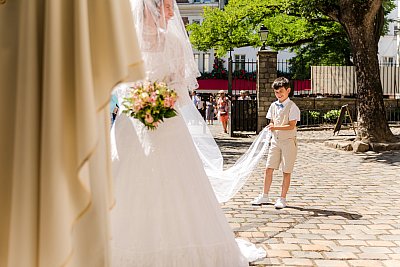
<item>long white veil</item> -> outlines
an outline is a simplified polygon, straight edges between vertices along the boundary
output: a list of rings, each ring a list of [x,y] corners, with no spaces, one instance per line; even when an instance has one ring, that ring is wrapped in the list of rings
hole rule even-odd
[[[190,100],[189,91],[198,87],[197,78],[200,74],[194,58],[192,48],[175,0],[169,0],[174,6],[173,18],[168,21],[161,19],[168,14],[162,14],[164,1],[160,0],[131,0],[131,3],[140,44],[142,49],[142,55],[146,63],[147,75],[148,79],[158,79],[164,75],[159,73],[165,73],[165,77],[169,77],[168,83],[180,91],[177,111],[185,120],[216,196],[219,202],[226,202],[236,194],[244,184],[268,148],[270,131],[265,129],[261,132],[249,148],[233,166],[227,169],[223,170],[223,158],[221,152],[206,123]],[[116,91],[120,101],[124,97],[127,85],[121,84]],[[177,41],[168,43],[166,36],[172,34]],[[117,156],[115,149],[112,156]],[[154,50],[160,50],[156,54]]]
[[[225,202],[230,200],[242,187],[265,154],[269,146],[270,132],[267,128],[260,132],[246,152],[238,159],[234,165],[226,169],[223,168],[223,158],[220,150],[208,127],[196,108],[191,104],[180,109],[180,113],[184,118],[203,164],[210,182],[213,188],[219,202]]]
[[[231,168],[224,170],[221,152],[208,127],[189,97],[189,91],[198,87],[196,78],[200,75],[194,58],[192,48],[175,0],[131,0],[131,4],[143,57],[147,69],[146,73],[149,80],[158,80],[167,77],[164,81],[178,92],[179,97],[176,109],[179,116],[183,117],[189,130],[207,175],[219,202],[226,202],[236,194],[245,183],[247,179],[267,150],[269,141],[269,130],[263,130],[259,135],[245,154]],[[266,256],[264,249],[258,249],[250,243],[237,239],[238,246],[250,262]],[[117,94],[120,104],[126,95],[129,84],[120,84],[113,92]],[[169,14],[163,14],[164,10],[163,6],[165,3],[174,5],[173,19],[162,19]],[[111,143],[113,160],[118,158],[118,152],[112,134]]]

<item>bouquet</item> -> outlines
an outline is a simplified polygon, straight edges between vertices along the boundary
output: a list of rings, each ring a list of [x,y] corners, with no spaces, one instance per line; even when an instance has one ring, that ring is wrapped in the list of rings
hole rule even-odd
[[[159,124],[164,121],[164,118],[170,118],[176,116],[177,112],[174,108],[176,101],[178,97],[175,91],[167,87],[166,83],[162,82],[152,82],[147,81],[143,82],[138,82],[131,86],[128,96],[124,99],[123,104],[125,108],[123,112],[130,116],[139,120],[150,130],[155,130]]]

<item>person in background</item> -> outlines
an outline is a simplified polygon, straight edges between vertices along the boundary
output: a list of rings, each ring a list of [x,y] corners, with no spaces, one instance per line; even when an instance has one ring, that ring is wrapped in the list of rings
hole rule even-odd
[[[224,133],[227,133],[227,126],[229,118],[229,101],[227,97],[225,96],[225,92],[222,90],[220,90],[219,93],[219,97],[217,101],[217,105],[218,113],[220,119],[223,127]]]
[[[214,120],[214,110],[216,106],[216,103],[214,97],[211,95],[208,101],[206,101],[206,117],[207,123],[212,125]]]
[[[244,93],[245,97],[244,96],[244,100],[251,100],[250,93],[247,89]]]
[[[110,108],[111,126],[112,126],[118,113],[119,107],[118,103],[118,99],[116,95],[114,94],[111,95]]]
[[[247,91],[241,90],[240,93],[240,95],[237,100],[251,100],[251,97],[249,95],[249,91]]]
[[[240,90],[240,96],[236,99],[239,100],[244,100],[245,98],[245,91],[244,90]]]
[[[198,105],[198,104],[200,100],[196,93],[196,91],[192,91],[191,96],[192,101],[193,103],[196,107],[197,109]]]
[[[197,96],[199,100],[198,105],[197,103],[197,108],[199,112],[205,121],[206,117],[206,113],[205,100],[204,102],[201,96]]]

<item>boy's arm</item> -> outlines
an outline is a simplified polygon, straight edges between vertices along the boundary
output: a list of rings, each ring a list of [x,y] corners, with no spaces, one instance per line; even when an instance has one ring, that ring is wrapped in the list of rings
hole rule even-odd
[[[272,130],[291,130],[295,129],[297,122],[296,120],[293,120],[289,121],[289,124],[281,126],[274,126],[272,120],[269,126],[269,129]]]

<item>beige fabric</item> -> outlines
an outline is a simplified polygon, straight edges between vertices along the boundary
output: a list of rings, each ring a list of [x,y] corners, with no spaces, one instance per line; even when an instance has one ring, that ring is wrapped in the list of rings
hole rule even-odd
[[[266,166],[267,168],[278,169],[281,164],[282,172],[287,173],[292,173],[294,168],[295,161],[297,156],[297,146],[296,139],[285,139],[287,140],[280,141],[272,140],[270,146]]]
[[[0,120],[1,125],[0,148],[0,267],[50,266],[108,266],[108,210],[112,204],[109,158],[109,102],[110,92],[114,85],[126,78],[133,80],[143,77],[140,55],[137,45],[128,0],[9,0],[0,6]]]
[[[272,120],[275,126],[278,126],[289,125],[289,113],[292,105],[295,105],[293,101],[289,101],[289,103],[284,107],[282,111],[278,114],[277,109],[279,108],[274,104],[271,106],[272,110]],[[297,133],[296,127],[292,130],[276,130],[272,131],[272,137],[276,140],[281,140],[292,139],[296,137]]]
[[[293,170],[295,162],[297,155],[297,149],[296,136],[297,132],[296,127],[292,130],[276,130],[272,131],[272,139],[268,155],[266,167],[269,168],[278,169],[280,165],[283,172],[286,173],[291,173]],[[291,100],[278,115],[277,111],[278,107],[274,104],[271,106],[272,110],[272,120],[275,126],[281,126],[289,124],[289,113],[292,105],[296,105]]]

